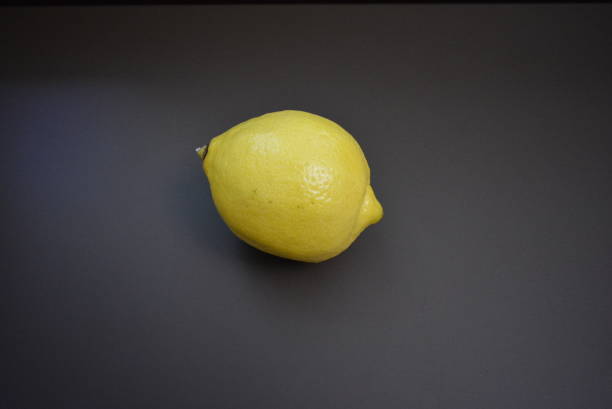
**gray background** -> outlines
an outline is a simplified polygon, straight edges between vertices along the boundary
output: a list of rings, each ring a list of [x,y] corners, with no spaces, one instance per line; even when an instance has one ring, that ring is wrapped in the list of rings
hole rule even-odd
[[[593,5],[379,5],[231,6],[1,9],[0,109],[2,204],[2,350],[0,408],[450,408],[612,408],[612,183],[611,144],[612,114],[612,7]],[[310,111],[338,121],[358,139],[370,162],[374,187],[386,213],[381,223],[367,229],[347,252],[318,266],[286,261],[253,250],[232,236],[215,212],[194,148],[238,122],[263,113],[288,108]]]

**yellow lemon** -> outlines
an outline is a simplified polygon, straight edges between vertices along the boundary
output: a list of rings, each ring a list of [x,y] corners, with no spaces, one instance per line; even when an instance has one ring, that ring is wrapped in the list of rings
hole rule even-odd
[[[208,145],[196,150],[203,161],[203,169],[208,179],[214,203],[223,220],[234,234],[250,245],[260,250],[280,257],[307,262],[320,262],[331,258],[346,250],[366,227],[382,219],[383,211],[370,185],[370,169],[360,146],[348,132],[331,120],[303,111],[285,110],[256,117],[239,124],[212,139]]]

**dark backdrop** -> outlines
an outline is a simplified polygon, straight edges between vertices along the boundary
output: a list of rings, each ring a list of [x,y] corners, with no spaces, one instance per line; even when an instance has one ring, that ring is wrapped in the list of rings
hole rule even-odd
[[[1,340],[3,349],[0,407],[9,409],[204,408],[425,408],[502,408],[607,409],[612,407],[612,141],[612,7],[565,5],[302,5],[48,8],[0,8],[0,109],[2,204]],[[338,121],[358,139],[370,162],[374,187],[386,213],[381,223],[366,230],[347,252],[318,266],[286,261],[253,250],[232,236],[215,212],[194,148],[242,120],[286,107],[310,111]]]

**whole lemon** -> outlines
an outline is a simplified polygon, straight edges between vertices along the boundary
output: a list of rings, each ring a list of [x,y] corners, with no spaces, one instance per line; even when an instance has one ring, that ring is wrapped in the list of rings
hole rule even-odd
[[[308,262],[320,262],[331,258],[346,250],[364,229],[382,219],[383,211],[370,185],[370,169],[361,148],[349,133],[333,121],[311,113],[293,110],[269,113],[243,122],[212,139],[208,145],[196,150],[203,161],[203,168],[209,182],[214,203],[220,215],[233,233],[248,244],[262,251],[285,258]]]

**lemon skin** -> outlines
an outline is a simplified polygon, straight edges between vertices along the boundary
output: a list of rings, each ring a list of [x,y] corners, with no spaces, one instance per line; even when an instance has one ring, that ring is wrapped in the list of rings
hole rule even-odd
[[[346,250],[367,226],[378,222],[383,217],[383,210],[370,185],[370,169],[361,148],[353,137],[335,122],[317,115],[301,111],[286,110],[266,114],[243,122],[213,138],[207,146],[198,152],[203,159],[203,169],[208,179],[215,207],[231,231],[246,243],[260,250],[283,258],[314,263],[327,260]]]

